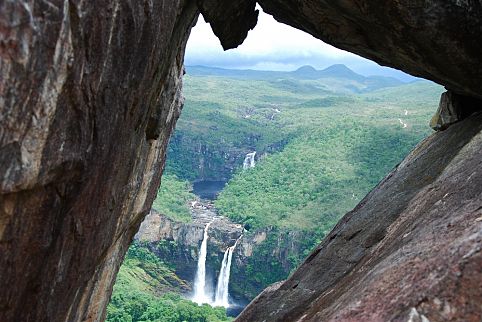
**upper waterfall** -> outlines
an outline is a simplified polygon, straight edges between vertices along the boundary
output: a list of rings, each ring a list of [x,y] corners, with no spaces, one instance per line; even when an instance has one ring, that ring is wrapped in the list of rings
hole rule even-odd
[[[256,151],[246,154],[246,156],[243,163],[243,169],[254,168],[255,166],[255,159]]]

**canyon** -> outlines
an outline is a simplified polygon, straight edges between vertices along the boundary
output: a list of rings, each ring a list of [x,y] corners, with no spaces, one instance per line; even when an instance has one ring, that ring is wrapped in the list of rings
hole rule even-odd
[[[152,204],[161,179],[167,144],[182,107],[183,53],[192,26],[201,12],[226,50],[240,45],[257,22],[256,1],[246,0],[223,2],[215,0],[138,2],[102,1],[97,3],[80,1],[4,1],[0,5],[0,253],[0,321],[102,321],[116,274],[129,245]],[[480,321],[482,292],[482,252],[482,183],[481,143],[482,73],[482,4],[478,1],[327,1],[259,0],[263,10],[282,22],[307,32],[328,43],[376,61],[434,81],[447,88],[432,124],[438,131],[423,142],[346,216],[287,281],[271,286],[248,306],[238,321],[328,320],[411,321]]]
[[[180,290],[180,294],[195,301],[215,304],[215,297],[224,262],[228,260],[229,249],[236,245],[231,254],[230,276],[225,278],[224,283],[229,285],[229,297],[234,305],[245,305],[271,283],[287,277],[296,266],[291,261],[293,256],[302,258],[307,246],[302,243],[309,238],[309,233],[298,231],[280,232],[273,228],[259,229],[246,234],[243,225],[236,224],[224,217],[217,215],[216,211],[209,202],[203,202],[195,201],[191,208],[193,218],[192,222],[186,223],[176,221],[153,210],[147,215],[135,237],[135,241],[139,242],[159,258],[169,265],[175,267],[174,272],[181,279],[191,286],[189,290]],[[196,288],[200,265],[204,267],[201,279],[206,282],[200,286],[202,294]],[[203,252],[203,242],[206,238],[205,231],[208,224],[208,238]],[[279,263],[276,267],[270,267],[272,261]],[[202,265],[200,259],[204,256]],[[262,279],[254,277],[261,275]]]

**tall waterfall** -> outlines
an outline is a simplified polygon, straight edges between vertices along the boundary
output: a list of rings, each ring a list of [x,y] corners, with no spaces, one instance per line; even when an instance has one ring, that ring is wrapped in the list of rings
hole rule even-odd
[[[247,154],[244,160],[243,165],[243,169],[254,168],[255,166],[255,159],[256,151]]]
[[[207,252],[208,230],[211,223],[208,223],[204,230],[204,234],[203,239],[200,250],[199,257],[195,279],[194,286],[194,294],[193,301],[198,304],[209,303],[211,302],[211,297],[206,294],[205,285],[206,287],[206,262]]]
[[[229,307],[229,286],[230,272],[233,254],[238,241],[242,238],[242,234],[236,241],[234,245],[230,247],[228,247],[224,254],[221,268],[218,279],[216,291],[215,298],[214,306],[222,306],[226,308]]]

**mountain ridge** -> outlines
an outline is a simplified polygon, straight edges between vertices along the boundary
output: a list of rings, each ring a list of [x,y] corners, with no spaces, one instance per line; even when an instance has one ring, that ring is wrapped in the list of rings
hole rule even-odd
[[[380,78],[393,79],[405,84],[410,83],[410,81],[403,81],[395,77],[374,74],[368,75],[363,75],[356,72],[346,65],[344,64],[334,64],[322,69],[317,69],[310,65],[304,65],[294,70],[288,71],[263,70],[249,69],[240,69],[216,67],[203,65],[185,65],[188,74],[197,75],[214,75],[218,74],[224,76],[231,74],[240,76],[245,75],[305,75],[308,73],[315,73],[321,75],[326,75],[339,73],[340,74],[350,74],[353,76],[365,78]]]
[[[301,81],[325,81],[329,79],[343,80],[344,81],[349,80],[361,84],[365,89],[361,91],[355,90],[355,92],[369,92],[381,88],[401,86],[408,83],[395,78],[379,75],[365,76],[357,73],[344,64],[335,64],[321,70],[317,70],[313,66],[307,65],[302,66],[293,71],[274,71],[264,70],[242,69],[227,69],[223,68],[198,65],[192,66],[186,66],[186,71],[189,76],[204,76],[223,77],[241,79],[263,80],[270,81],[278,81],[284,79],[293,79]]]

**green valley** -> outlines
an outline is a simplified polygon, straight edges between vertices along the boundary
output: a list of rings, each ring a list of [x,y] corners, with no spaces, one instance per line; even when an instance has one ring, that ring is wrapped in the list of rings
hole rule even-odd
[[[233,300],[248,301],[269,284],[286,278],[327,234],[344,214],[349,211],[423,139],[432,132],[427,123],[444,88],[424,80],[407,83],[391,78],[359,75],[342,65],[335,65],[322,71],[306,66],[292,72],[244,71],[202,67],[188,67],[184,80],[185,105],[170,143],[164,176],[153,208],[169,219],[170,224],[162,233],[170,240],[146,243],[134,242],[125,259],[118,276],[108,313],[108,321],[162,321],[159,311],[173,317],[170,321],[223,321],[227,320],[224,308],[212,308],[208,305],[198,306],[186,300],[192,294],[195,268],[200,253],[191,251],[192,245],[181,245],[179,240],[182,228],[197,234],[195,248],[200,248],[205,221],[193,220],[195,207],[203,207],[244,227],[243,238],[234,252],[229,290]],[[229,230],[225,238],[216,235],[210,243],[218,242],[225,245],[208,246],[207,266],[221,266],[224,250],[238,242],[239,234]],[[217,199],[205,204],[192,189],[192,184],[211,181],[226,182]],[[255,152],[253,167],[243,165],[247,154]],[[219,272],[217,268],[210,271],[214,283]],[[160,258],[155,254],[170,254],[171,258]],[[182,260],[173,260],[172,256],[180,256]],[[179,263],[190,262],[187,268]]]

